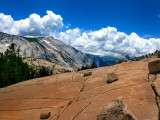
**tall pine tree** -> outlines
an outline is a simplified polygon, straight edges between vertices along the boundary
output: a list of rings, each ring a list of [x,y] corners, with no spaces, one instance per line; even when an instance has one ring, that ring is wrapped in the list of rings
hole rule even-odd
[[[24,63],[22,59],[19,55],[19,53],[20,49],[19,48],[16,52],[16,44],[12,43],[3,55],[3,53],[0,53],[0,87],[4,87],[15,83],[30,79],[34,78],[34,76],[36,73],[33,68],[29,67],[27,63]]]

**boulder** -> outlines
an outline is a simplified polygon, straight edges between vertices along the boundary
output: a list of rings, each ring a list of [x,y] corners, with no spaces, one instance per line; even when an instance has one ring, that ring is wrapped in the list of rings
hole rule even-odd
[[[160,72],[160,60],[155,60],[148,63],[149,74],[153,74],[158,73]]]
[[[107,104],[106,106],[102,107],[101,111],[100,112],[97,116],[97,120],[136,120],[136,119],[133,114],[132,115],[130,111],[127,106],[128,105],[126,105],[121,101],[117,99],[115,100],[114,100]]]
[[[44,113],[43,111],[40,115],[40,119],[48,119],[50,117],[51,113],[49,112],[44,111]]]
[[[107,83],[111,83],[118,80],[118,77],[116,73],[112,72],[113,73],[108,73],[107,76]]]
[[[86,77],[84,76],[88,76],[92,75],[92,72],[88,71],[82,74],[85,74],[82,76]]]

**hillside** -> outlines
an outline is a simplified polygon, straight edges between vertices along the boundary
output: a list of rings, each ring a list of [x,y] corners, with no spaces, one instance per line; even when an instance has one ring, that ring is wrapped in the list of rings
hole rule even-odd
[[[73,68],[66,68],[60,65],[56,64],[52,62],[50,62],[46,60],[42,59],[30,58],[26,58],[22,61],[29,63],[27,64],[35,68],[43,66],[44,67],[46,67],[53,71],[53,74],[63,73],[71,71],[73,71]]]
[[[29,80],[0,89],[0,120],[40,120],[40,112],[51,112],[51,117],[50,115],[49,120],[96,120],[97,116],[100,112],[103,106],[107,105],[110,107],[114,105],[113,102],[115,102],[117,99],[125,104],[125,110],[130,112],[131,117],[138,120],[159,120],[159,94],[156,93],[155,90],[160,91],[159,83],[160,85],[160,75],[148,75],[148,62],[160,58],[146,58],[138,61],[130,61],[119,64],[113,65],[115,66],[104,67],[76,72],[66,73],[54,75],[46,77]],[[106,83],[107,78],[107,74],[111,72],[115,72],[118,76],[118,80],[109,84]],[[84,74],[88,71],[92,72],[92,75],[84,77]]]
[[[20,52],[21,56],[25,57],[38,58],[47,60],[64,67],[69,69],[72,68],[76,70],[81,67],[84,66],[91,65],[94,61],[98,67],[106,65],[104,64],[102,60],[97,57],[90,55],[88,55],[77,50],[71,46],[64,43],[63,42],[53,38],[54,37],[47,37],[29,38],[25,37],[16,35],[12,35],[0,32],[0,52],[4,52],[8,47],[11,43],[15,43],[17,46],[17,48],[20,48]]]

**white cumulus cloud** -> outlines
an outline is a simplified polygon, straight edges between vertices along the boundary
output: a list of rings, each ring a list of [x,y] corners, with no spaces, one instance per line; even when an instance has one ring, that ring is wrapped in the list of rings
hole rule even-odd
[[[12,26],[13,28],[14,22],[13,18],[9,15],[5,15],[2,13],[0,13],[0,30],[1,32],[10,33],[11,31]]]
[[[58,39],[63,41],[67,44],[71,44],[76,41],[74,40],[79,37],[81,33],[80,29],[78,28],[76,28],[74,29],[73,30],[69,29],[64,32],[60,32],[59,34],[59,38]]]
[[[67,44],[71,44],[71,45],[79,50],[83,51],[83,52],[97,55],[108,56],[112,56],[119,57],[126,54],[132,56],[139,56],[144,54],[151,53],[158,49],[159,51],[160,49],[160,39],[151,38],[149,39],[145,39],[140,37],[135,33],[134,32],[129,35],[125,34],[124,32],[120,32],[114,27],[106,27],[108,28],[103,28],[99,30],[95,31],[85,32],[86,31],[83,32],[79,29],[78,28],[74,29],[70,29],[65,32],[61,32],[58,39],[59,39],[66,43]]]
[[[24,19],[16,21],[14,21],[12,17],[10,15],[6,15],[2,13],[0,13],[0,31],[3,32],[17,35],[28,36],[46,36],[53,35],[56,31],[58,29],[62,27],[63,25],[63,18],[59,15],[54,14],[53,12],[48,10],[46,15],[42,17],[41,18],[38,14],[34,14],[36,13],[30,15],[29,18]]]
[[[3,32],[11,34],[26,36],[56,36],[56,38],[66,43],[67,44],[71,45],[77,49],[86,53],[104,56],[112,56],[119,57],[126,54],[132,56],[138,56],[153,52],[156,50],[160,50],[160,38],[149,38],[152,36],[145,35],[143,38],[139,36],[135,33],[134,32],[129,35],[123,32],[117,31],[118,30],[114,27],[108,27],[93,31],[92,30],[88,31],[82,30],[78,28],[70,29],[69,28],[72,24],[68,24],[63,26],[63,18],[59,15],[57,15],[51,11],[47,10],[47,15],[40,17],[40,15],[36,14],[31,14],[28,18],[15,21],[10,15],[6,15],[2,13],[0,13],[0,32]],[[63,27],[65,27],[66,31],[64,32],[57,32],[58,28],[59,29]]]

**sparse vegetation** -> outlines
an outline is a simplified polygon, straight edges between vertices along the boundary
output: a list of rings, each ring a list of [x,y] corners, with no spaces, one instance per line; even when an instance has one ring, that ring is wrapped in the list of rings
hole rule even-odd
[[[83,66],[76,71],[86,70],[84,69],[90,69],[97,68],[97,66],[94,61],[92,64],[93,65]]]
[[[123,62],[121,59],[119,60],[118,60],[117,64],[119,64]]]
[[[160,51],[158,50],[157,50],[153,53],[151,53],[137,57],[133,58],[132,61],[138,61],[145,58],[150,58],[154,56],[157,56],[155,57],[160,58]]]
[[[61,73],[73,72],[71,70],[63,69],[61,69],[57,70]]]
[[[157,56],[157,58],[160,58],[160,53],[158,53]]]
[[[156,50],[155,53],[157,56],[157,58],[160,58],[160,51]]]
[[[53,71],[49,69],[49,67],[40,66],[40,68],[36,71],[38,71],[37,76],[37,77],[41,77],[48,76],[54,73],[51,72]]]
[[[30,42],[37,42],[39,40],[36,38],[25,37],[25,39],[26,39]]]
[[[160,51],[158,50],[157,50],[153,53],[151,53],[137,57],[135,57],[129,60],[134,61],[138,61],[142,59],[147,58],[155,57],[160,58]],[[123,62],[127,62],[127,60],[124,60],[124,61],[120,59],[120,60],[117,61],[117,64],[119,64]]]

